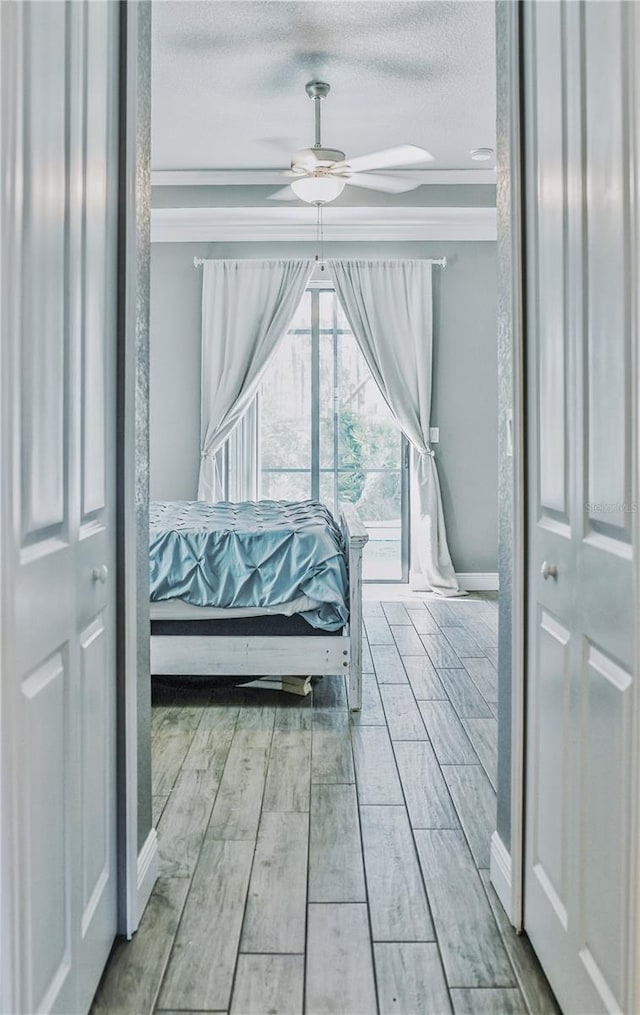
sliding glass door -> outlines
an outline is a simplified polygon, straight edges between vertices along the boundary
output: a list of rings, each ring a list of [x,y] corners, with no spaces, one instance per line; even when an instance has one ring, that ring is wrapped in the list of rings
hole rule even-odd
[[[364,555],[364,579],[371,581],[407,581],[408,573],[408,447],[382,399],[332,289],[314,286],[307,291],[290,329],[265,377],[260,395],[260,497],[278,499],[320,499],[336,514],[340,502],[354,503],[371,536]]]

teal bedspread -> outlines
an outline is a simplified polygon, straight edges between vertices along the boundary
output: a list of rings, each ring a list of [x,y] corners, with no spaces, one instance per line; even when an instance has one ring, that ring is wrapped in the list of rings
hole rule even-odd
[[[300,614],[314,627],[326,630],[340,630],[348,620],[348,580],[342,536],[330,512],[322,503],[310,500],[301,502],[268,501],[212,504],[198,501],[152,502],[150,506],[150,584],[152,600],[181,599],[193,605],[224,607],[273,607],[305,595],[319,604],[316,609]]]

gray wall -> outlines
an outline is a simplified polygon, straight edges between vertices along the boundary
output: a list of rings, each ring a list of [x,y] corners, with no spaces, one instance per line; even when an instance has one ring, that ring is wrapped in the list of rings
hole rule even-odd
[[[489,242],[334,243],[325,245],[325,257],[448,257],[446,269],[434,268],[434,302],[435,352],[432,424],[441,427],[437,455],[450,548],[456,570],[463,572],[497,572],[498,516],[497,487],[496,244]],[[315,256],[315,245],[302,243],[153,244],[151,261],[150,440],[152,499],[194,499],[196,495],[199,455],[201,296],[202,272],[193,267],[193,256],[216,258]]]

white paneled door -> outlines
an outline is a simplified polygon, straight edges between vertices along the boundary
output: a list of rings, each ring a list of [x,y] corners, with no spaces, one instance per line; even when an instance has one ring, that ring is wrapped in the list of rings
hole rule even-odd
[[[115,936],[117,887],[116,826],[115,492],[118,161],[118,3],[4,2],[0,9],[2,57],[2,656],[3,876],[2,1011],[86,1013]]]
[[[634,69],[640,47],[637,5],[615,2],[564,2],[526,3],[523,24],[527,268],[526,272],[528,408],[528,617],[525,926],[566,1015],[631,1012],[634,967],[631,902],[637,856],[632,855],[634,734],[638,663],[634,639],[634,569],[638,567],[636,482],[638,390],[633,381],[638,342],[635,308],[638,263],[634,174],[638,175]]]

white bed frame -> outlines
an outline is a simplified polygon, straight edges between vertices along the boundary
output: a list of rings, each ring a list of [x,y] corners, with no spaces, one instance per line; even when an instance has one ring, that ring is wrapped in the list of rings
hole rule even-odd
[[[308,636],[257,636],[157,635],[151,637],[151,675],[256,676],[280,676],[284,674],[300,676],[331,675],[344,674],[347,679],[349,706],[352,711],[360,711],[362,698],[362,555],[368,534],[352,505],[342,505],[340,511],[340,523],[347,551],[349,578],[349,622],[343,634],[314,636],[312,627]]]

